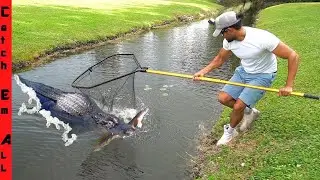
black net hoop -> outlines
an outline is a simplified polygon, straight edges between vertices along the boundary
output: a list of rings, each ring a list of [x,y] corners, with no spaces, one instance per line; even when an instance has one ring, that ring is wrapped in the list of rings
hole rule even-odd
[[[136,109],[136,104],[134,82],[135,73],[140,71],[143,69],[133,54],[116,54],[106,58],[101,61],[90,67],[75,79],[72,84],[72,87],[76,88],[85,94],[93,98],[102,109],[107,108],[107,111],[111,111],[115,108],[123,109],[124,108],[131,108]]]

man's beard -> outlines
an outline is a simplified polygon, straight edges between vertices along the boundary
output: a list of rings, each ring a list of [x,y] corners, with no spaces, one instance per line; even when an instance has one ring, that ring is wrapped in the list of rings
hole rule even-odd
[[[227,40],[229,43],[233,41],[235,40],[233,39],[228,40],[227,38]]]

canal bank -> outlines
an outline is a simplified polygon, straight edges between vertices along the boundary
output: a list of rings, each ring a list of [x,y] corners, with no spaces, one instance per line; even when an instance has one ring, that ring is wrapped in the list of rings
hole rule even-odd
[[[15,72],[29,69],[51,61],[57,58],[62,57],[81,52],[110,43],[116,43],[120,41],[156,28],[171,26],[194,21],[214,16],[223,9],[223,6],[219,5],[208,0],[201,0],[196,2],[188,1],[157,1],[157,3],[150,1],[130,3],[129,1],[122,1],[123,4],[110,1],[107,6],[98,0],[90,3],[90,8],[76,7],[80,2],[76,4],[46,4],[45,2],[21,1],[17,0],[14,5],[13,14],[13,71]],[[98,6],[93,6],[96,2]]]
[[[320,147],[319,138],[319,111],[320,105],[318,101],[296,97],[279,97],[274,93],[268,93],[256,106],[262,113],[259,119],[254,124],[250,131],[241,134],[227,146],[218,148],[214,145],[221,136],[223,132],[223,125],[228,123],[231,110],[228,108],[224,109],[222,116],[213,128],[212,132],[201,139],[199,150],[200,151],[195,168],[195,178],[200,179],[313,179],[319,176],[319,167],[320,163],[318,151]],[[317,40],[319,36],[319,25],[318,20],[320,16],[320,3],[297,3],[295,4],[282,4],[266,8],[259,12],[255,26],[269,31],[273,33],[295,50],[299,55],[301,60],[295,82],[294,91],[307,93],[320,94],[320,65],[316,62],[319,58],[319,49],[317,45]],[[278,75],[272,87],[278,89],[284,86],[287,75],[287,61],[279,58],[278,63]]]

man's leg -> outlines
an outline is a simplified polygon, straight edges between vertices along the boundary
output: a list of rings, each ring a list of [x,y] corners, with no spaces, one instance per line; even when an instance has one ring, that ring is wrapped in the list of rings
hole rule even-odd
[[[220,91],[218,99],[220,103],[228,107],[232,108],[232,111],[230,119],[230,124],[228,124],[224,125],[224,133],[220,139],[217,143],[217,145],[227,144],[233,137],[237,135],[237,130],[236,132],[235,128],[239,123],[242,119],[244,115],[244,110],[250,111],[242,100],[238,99],[240,95],[244,89],[244,87],[231,85],[225,85],[221,93]],[[245,72],[241,66],[237,68],[236,68],[235,72],[233,76],[229,81],[233,82],[244,83],[245,83]]]
[[[240,99],[238,99],[235,103],[233,107],[233,110],[231,114],[230,121],[230,126],[231,128],[235,128],[239,123],[242,119],[244,115],[244,109],[246,108],[246,104]]]
[[[244,88],[244,87],[226,84],[221,91],[218,96],[218,101],[222,104],[228,107],[233,108],[234,105],[236,101],[240,95]],[[241,67],[237,67],[234,72],[233,76],[231,77],[229,81],[231,82],[244,83],[246,83],[245,82],[241,75],[242,71],[242,69]]]
[[[225,92],[220,92],[218,96],[218,101],[222,104],[228,107],[233,108],[233,107],[236,102],[234,98],[232,96]]]
[[[244,88],[244,89],[240,95],[239,98],[240,99],[247,105],[252,108],[252,111],[248,114],[246,114],[240,127],[240,131],[245,131],[250,128],[251,125],[253,121],[254,121],[258,118],[260,113],[257,109],[253,108],[258,101],[264,96],[265,92],[266,91],[250,88]],[[259,86],[270,87],[276,76],[276,73],[271,73],[269,74],[265,74],[249,75],[248,79],[253,79],[247,83],[255,86]]]
[[[238,133],[235,128],[237,128],[236,127],[242,119],[244,115],[244,111],[247,106],[246,105],[241,99],[237,99],[239,100],[234,101],[233,108],[230,119],[230,124],[228,124],[224,125],[224,133],[217,143],[218,146],[226,144],[231,141],[233,137],[237,136]],[[232,105],[233,101],[228,101],[227,105]]]
[[[217,145],[220,145],[228,143],[233,137],[237,136],[238,132],[234,129],[236,126],[241,120],[243,116],[243,112],[246,107],[242,101],[240,100],[236,100],[241,93],[244,88],[239,86],[227,85],[225,85],[223,89],[219,94],[218,99],[220,103],[224,105],[233,109],[232,113],[231,114],[231,121],[230,119],[231,127],[230,124],[224,125],[224,133],[220,139],[217,143]],[[236,73],[231,79],[240,81],[239,80]]]
[[[232,109],[233,109],[235,104],[236,104],[236,101],[232,96],[225,92],[220,92],[218,96],[218,101],[222,104]],[[247,107],[243,102],[242,100],[242,102],[246,107],[245,106],[244,112],[247,114],[251,112],[251,109]],[[240,106],[240,102],[239,105],[236,106]]]
[[[224,92],[220,92],[218,98],[220,103],[224,105],[233,109],[232,113],[231,114],[231,118],[230,123],[231,127],[235,128],[239,123],[242,119],[244,115],[245,110],[246,110],[248,115],[251,111],[247,106],[241,99],[235,100],[228,94]]]

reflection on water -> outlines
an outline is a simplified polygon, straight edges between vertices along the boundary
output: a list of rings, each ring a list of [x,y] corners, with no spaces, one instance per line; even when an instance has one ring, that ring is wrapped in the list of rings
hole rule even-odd
[[[20,116],[16,115],[22,102],[26,101],[26,96],[13,81],[13,139],[14,179],[18,180],[31,179],[38,180],[51,179],[56,180],[67,179],[71,180],[86,179],[188,179],[187,163],[191,155],[195,155],[196,138],[199,133],[199,126],[209,128],[220,115],[221,107],[217,101],[216,94],[223,85],[204,82],[195,82],[191,80],[143,73],[136,73],[135,78],[135,88],[138,101],[138,107],[147,106],[150,111],[140,132],[134,136],[123,139],[116,139],[98,153],[92,151],[98,136],[94,133],[79,134],[76,142],[66,148],[61,139],[61,132],[52,127],[46,128],[45,121],[41,116],[24,114]],[[21,74],[25,78],[35,80],[66,91],[77,91],[70,86],[74,79],[91,66],[108,56],[119,53],[133,53],[141,64],[152,69],[181,73],[193,74],[208,64],[220,48],[222,44],[222,38],[214,39],[212,35],[213,30],[205,20],[180,27],[153,31],[117,44],[109,44],[84,53],[60,59],[54,62]],[[227,80],[230,76],[230,61],[218,69],[208,75]],[[117,73],[121,67],[125,67],[126,63],[120,63],[109,69]]]
[[[105,177],[102,179],[116,179],[110,172],[115,171],[118,175],[117,179],[137,179],[143,176],[144,172],[142,167],[141,169],[135,162],[135,148],[130,144],[126,141],[116,140],[112,145],[100,152],[90,154],[81,165],[80,171],[78,175],[84,179],[89,179],[87,180],[95,179],[98,177]],[[122,149],[127,149],[132,151],[124,154],[122,151]]]

